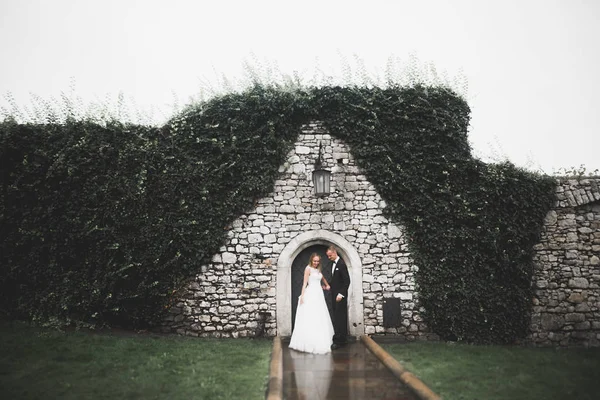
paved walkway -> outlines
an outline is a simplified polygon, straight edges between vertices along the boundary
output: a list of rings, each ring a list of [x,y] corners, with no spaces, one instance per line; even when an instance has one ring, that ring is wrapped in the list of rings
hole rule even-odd
[[[288,348],[289,340],[282,343],[283,372],[283,398],[290,400],[302,399],[311,400],[337,399],[402,400],[419,400],[416,396],[404,385],[359,341],[350,343],[349,345],[325,355],[318,355],[299,352]]]

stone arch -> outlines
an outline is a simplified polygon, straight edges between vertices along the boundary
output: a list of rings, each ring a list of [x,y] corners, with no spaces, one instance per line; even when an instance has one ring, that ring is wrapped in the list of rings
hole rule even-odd
[[[351,243],[338,234],[325,230],[315,230],[305,232],[297,236],[288,243],[280,254],[277,264],[277,331],[280,336],[290,336],[292,327],[291,320],[291,266],[296,256],[303,250],[313,245],[319,244],[337,246],[339,252],[348,265],[351,282],[348,295],[349,296],[348,309],[349,334],[357,337],[364,334],[364,329],[362,267],[362,262],[358,253]]]

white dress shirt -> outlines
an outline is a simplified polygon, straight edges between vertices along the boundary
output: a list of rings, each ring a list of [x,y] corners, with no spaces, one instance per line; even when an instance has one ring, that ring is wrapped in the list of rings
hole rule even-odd
[[[333,274],[335,270],[336,265],[339,259],[340,259],[339,256],[333,261],[332,269],[331,272],[333,277]]]
[[[338,260],[339,262],[340,257],[339,256],[333,261],[332,270],[332,278],[334,273]],[[344,296],[340,293],[337,294],[343,298]]]

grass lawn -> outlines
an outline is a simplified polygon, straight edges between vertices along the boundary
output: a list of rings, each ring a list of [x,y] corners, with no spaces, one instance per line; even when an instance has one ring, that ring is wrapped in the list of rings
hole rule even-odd
[[[429,387],[446,400],[535,400],[539,399],[548,400],[600,400],[600,348],[577,348],[561,349],[506,346],[480,346],[463,344],[429,343],[384,343],[380,345],[409,370],[421,378]]]
[[[75,332],[64,333],[28,327],[23,324],[0,322],[0,399],[7,399],[170,399],[264,399],[272,344],[272,340],[228,339],[205,339],[143,335],[118,335]]]

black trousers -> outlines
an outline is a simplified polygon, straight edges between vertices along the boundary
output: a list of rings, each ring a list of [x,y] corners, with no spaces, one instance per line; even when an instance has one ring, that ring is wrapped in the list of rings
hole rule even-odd
[[[333,318],[334,334],[333,338],[333,342],[337,344],[343,344],[347,343],[348,329],[348,316],[347,303],[347,299],[345,296],[340,302],[336,302],[334,297],[332,300]]]

